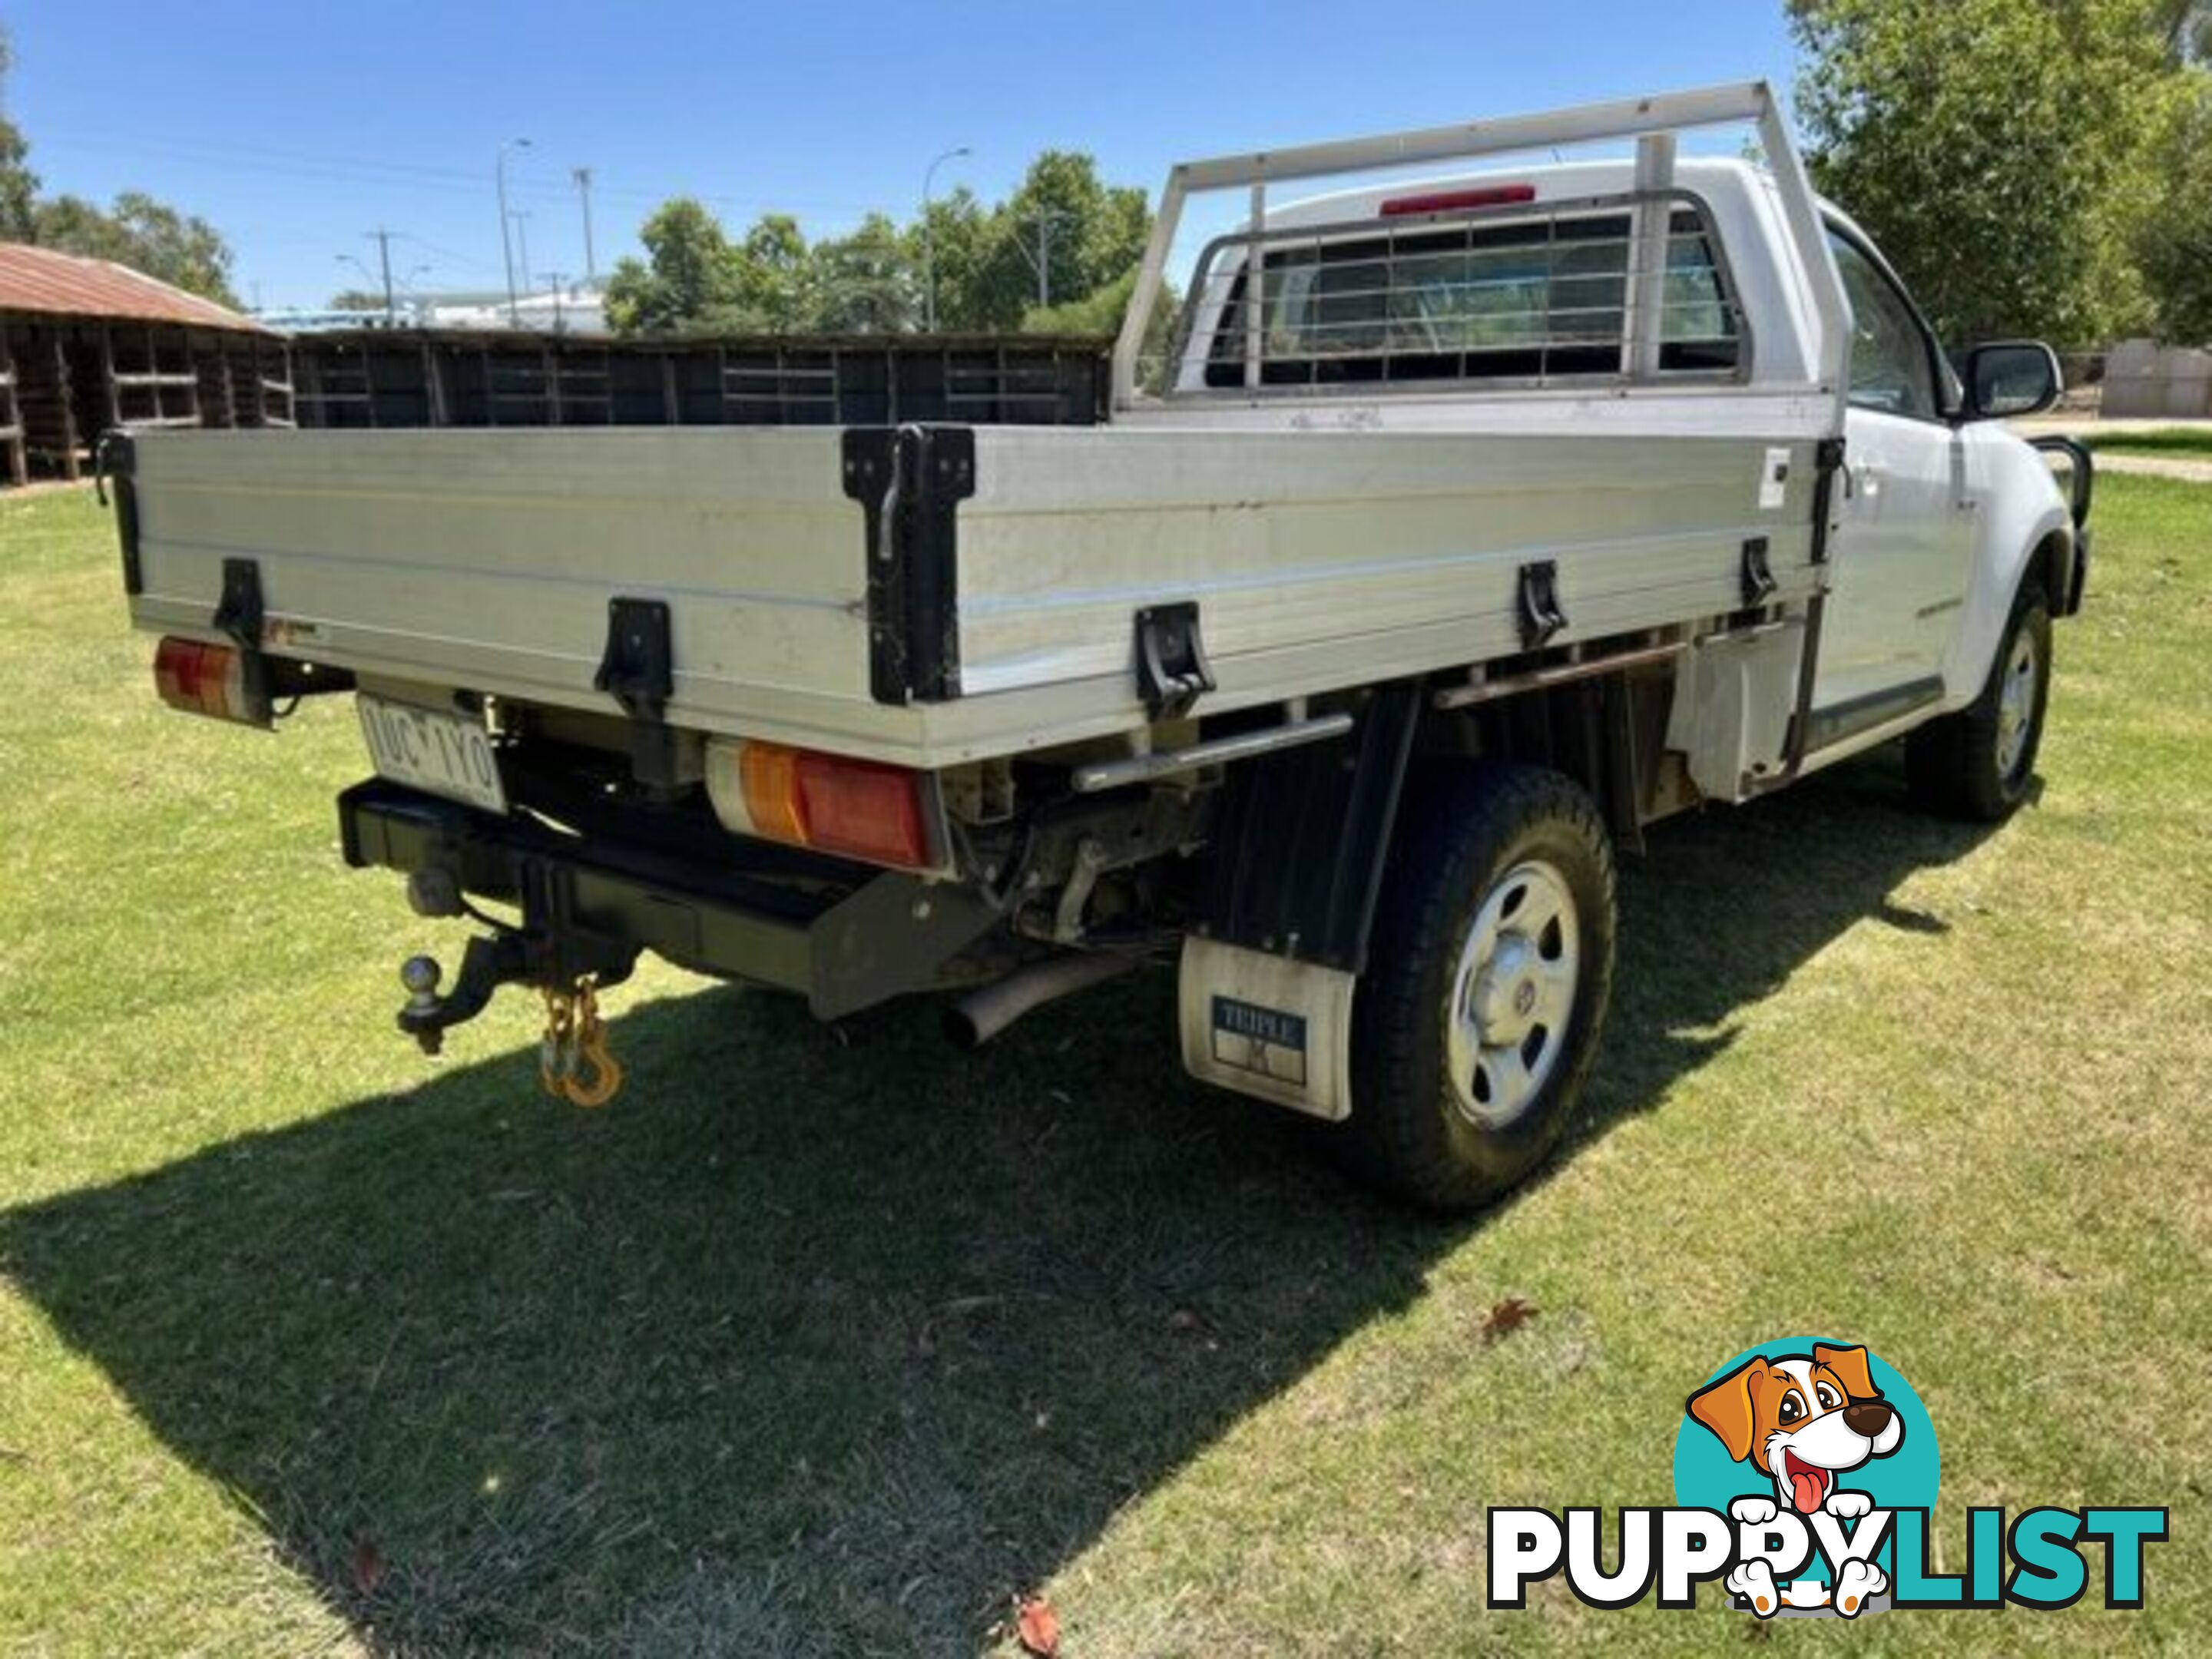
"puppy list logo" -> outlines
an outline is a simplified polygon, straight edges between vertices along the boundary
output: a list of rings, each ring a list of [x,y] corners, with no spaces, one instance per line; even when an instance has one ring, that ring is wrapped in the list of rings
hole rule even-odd
[[[1933,1510],[1939,1475],[1932,1425],[1910,1385],[1872,1357],[1864,1348],[1808,1341],[1741,1357],[1688,1397],[1675,1448],[1677,1501],[1722,1509],[1739,1525],[1738,1560],[1721,1577],[1737,1604],[1765,1619],[1786,1609],[1852,1617],[1886,1601],[1894,1551],[1880,1524],[1846,1534],[1844,1522],[1863,1522],[1879,1506],[1887,1515]]]
[[[2142,1607],[2144,1547],[2167,1536],[2163,1507],[2027,1508],[2010,1520],[1996,1507],[1969,1510],[1963,1571],[1941,1575],[1931,1569],[1930,1521],[1940,1474],[1935,1434],[1926,1410],[1902,1375],[1861,1346],[1807,1338],[1780,1340],[1735,1357],[1688,1395],[1676,1436],[1674,1463],[1676,1508],[1621,1510],[1610,1541],[1597,1508],[1490,1510],[1490,1607],[1523,1607],[1527,1585],[1565,1571],[1571,1591],[1591,1607],[1625,1608],[1656,1587],[1661,1607],[1693,1608],[1698,1583],[1717,1581],[1736,1607],[1763,1620],[1778,1616],[1855,1618],[1886,1608],[2065,1608],[2081,1599],[2090,1586],[2085,1548],[2102,1545],[2104,1606]],[[1602,1553],[1616,1549],[1619,1567],[1607,1573]]]

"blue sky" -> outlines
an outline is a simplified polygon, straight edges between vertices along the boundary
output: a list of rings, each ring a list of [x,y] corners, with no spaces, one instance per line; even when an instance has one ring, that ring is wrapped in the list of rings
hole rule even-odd
[[[502,281],[493,169],[502,139],[532,139],[510,162],[511,205],[526,210],[532,266],[580,273],[583,243],[571,167],[591,165],[600,266],[634,246],[635,228],[656,203],[677,192],[705,198],[733,230],[769,207],[797,213],[811,234],[841,231],[872,207],[910,216],[932,155],[964,143],[975,154],[938,169],[939,192],[962,182],[994,198],[1043,147],[1090,149],[1111,180],[1153,187],[1178,157],[1426,125],[1760,75],[1787,82],[1791,58],[1779,0],[1579,0],[1358,4],[982,3],[747,3],[522,4],[362,0],[340,7],[254,5],[238,0],[113,0],[105,5],[0,0],[18,61],[4,96],[47,187],[103,198],[138,187],[211,219],[232,241],[238,291],[270,306],[318,304],[361,276],[340,254],[375,264],[374,226],[394,228],[393,265],[426,287],[498,287]]]

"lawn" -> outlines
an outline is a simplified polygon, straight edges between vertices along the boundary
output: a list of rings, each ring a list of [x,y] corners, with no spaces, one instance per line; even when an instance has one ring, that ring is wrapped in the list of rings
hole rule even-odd
[[[2124,430],[2103,434],[2090,432],[2081,434],[2085,446],[2095,453],[2163,459],[2212,460],[2212,428],[2185,426]]]
[[[274,738],[162,711],[124,611],[106,517],[80,495],[0,504],[0,1649],[60,1653],[941,1654],[987,1647],[1017,1591],[1049,1595],[1073,1656],[1705,1651],[1747,1631],[1709,1588],[1698,1613],[1589,1611],[1553,1580],[1519,1613],[1483,1610],[1486,1505],[1670,1503],[1670,1450],[1686,1393],[1739,1349],[1808,1328],[1868,1343],[1917,1384],[1942,1447],[1937,1558],[1956,1570],[1967,1504],[2170,1504],[2172,1540],[2150,1547],[2146,1612],[1917,1615],[1762,1632],[1788,1649],[2184,1651],[2211,1629],[2212,1069],[2212,488],[2123,477],[2100,486],[2098,563],[2087,614],[2063,625],[2041,799],[1994,835],[1911,816],[1885,755],[1757,805],[1668,825],[1626,869],[1620,994],[1580,1137],[1549,1176],[1489,1216],[1449,1224],[1395,1211],[1314,1162],[1293,1124],[1180,1078],[1165,977],[1133,980],[1044,1012],[976,1056],[948,1050],[925,1003],[823,1030],[790,1001],[650,970],[612,1000],[629,1091],[597,1114],[540,1097],[530,1008],[512,997],[428,1062],[392,1030],[401,956],[462,935],[408,914],[395,878],[341,868],[329,797],[365,769],[349,709],[312,704]],[[1493,1341],[1484,1311],[1517,1295],[1538,1313]]]

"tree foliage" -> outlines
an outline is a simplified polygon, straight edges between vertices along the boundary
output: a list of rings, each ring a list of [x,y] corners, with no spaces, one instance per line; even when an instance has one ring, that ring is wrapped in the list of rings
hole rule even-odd
[[[2160,30],[2170,54],[2178,61],[2212,64],[2212,0],[2155,0],[2151,9],[2153,25]]]
[[[75,195],[41,197],[40,179],[28,167],[29,143],[12,124],[0,118],[0,240],[26,241],[69,253],[113,261],[226,306],[238,303],[229,284],[232,253],[221,234],[206,221],[175,210],[139,191],[123,191],[106,209]],[[0,83],[14,61],[4,33],[0,33]]]
[[[2021,332],[2072,343],[2100,343],[2145,320],[2151,306],[2129,244],[2155,189],[2148,168],[2152,142],[2174,75],[2173,38],[2152,0],[1796,0],[1792,18],[1802,54],[1796,106],[1816,182],[1879,239],[1941,331],[1957,340]]]
[[[1008,199],[981,217],[976,228],[976,257],[969,270],[939,274],[939,319],[947,327],[1002,331],[1017,328],[1032,307],[1081,300],[1122,277],[1139,260],[1152,223],[1146,193],[1140,188],[1109,186],[1098,179],[1092,157],[1079,152],[1048,150],[1038,156]]]
[[[718,220],[702,204],[686,198],[666,202],[647,220],[638,234],[647,259],[626,257],[617,263],[608,283],[606,308],[611,325],[621,331],[669,333],[716,325],[737,328],[742,325],[719,321],[738,301],[731,248]]]
[[[41,180],[28,165],[29,145],[19,130],[0,112],[0,240],[29,240],[33,233],[33,214]],[[0,89],[4,89],[7,75],[13,65],[12,46],[3,27],[0,27]]]
[[[125,191],[105,210],[81,198],[67,194],[39,201],[33,210],[31,241],[62,252],[112,261],[229,307],[238,303],[228,282],[232,255],[223,238],[205,220],[181,213],[140,192]]]
[[[734,242],[704,205],[684,198],[663,204],[640,231],[647,257],[620,261],[609,283],[608,316],[618,332],[905,332],[925,326],[933,279],[937,325],[943,331],[1009,331],[1023,326],[1045,290],[1055,305],[1087,302],[1119,283],[1120,301],[1101,301],[1085,312],[1101,332],[1115,328],[1151,222],[1143,191],[1104,184],[1088,155],[1052,150],[1039,156],[1006,201],[988,207],[963,187],[929,204],[927,219],[902,224],[873,213],[850,232],[811,243],[788,216],[766,215]]]
[[[922,308],[920,271],[905,234],[886,216],[872,213],[850,234],[819,244],[812,250],[811,276],[813,289],[811,325],[819,331],[842,333],[898,332],[918,327]]]
[[[2153,149],[2153,174],[2160,185],[2156,195],[2139,221],[2134,251],[2156,310],[2155,328],[2165,339],[2212,344],[2212,72],[2191,71],[2183,95],[2174,100]]]

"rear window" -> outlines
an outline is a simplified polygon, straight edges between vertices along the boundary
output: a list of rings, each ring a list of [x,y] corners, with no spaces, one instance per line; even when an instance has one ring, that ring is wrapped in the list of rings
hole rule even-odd
[[[1625,319],[1632,279],[1632,216],[1625,208],[1493,222],[1267,240],[1258,353],[1263,386],[1411,380],[1478,380],[1534,383],[1626,373]],[[1740,348],[1737,314],[1701,214],[1685,206],[1670,216],[1662,295],[1660,373],[1733,371]],[[1207,350],[1205,384],[1228,389],[1246,385],[1248,282],[1238,270]]]

